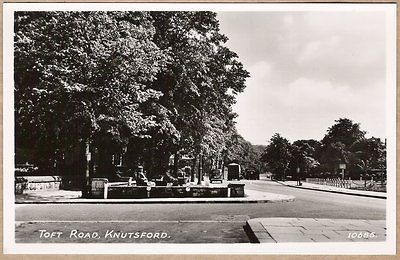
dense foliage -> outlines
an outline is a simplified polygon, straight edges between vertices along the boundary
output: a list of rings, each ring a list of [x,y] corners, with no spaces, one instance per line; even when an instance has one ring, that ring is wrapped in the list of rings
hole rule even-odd
[[[234,121],[235,115],[232,110],[236,94],[243,91],[248,73],[239,61],[237,55],[226,47],[227,38],[219,32],[219,25],[215,13],[209,12],[16,12],[15,19],[15,108],[17,146],[39,149],[38,160],[50,165],[62,157],[64,153],[78,144],[100,154],[99,164],[104,164],[100,169],[106,172],[110,170],[105,164],[111,164],[111,154],[128,150],[128,161],[131,166],[143,163],[151,174],[163,174],[167,171],[171,154],[195,156],[200,161],[216,157],[222,158],[222,153],[228,149],[229,141],[235,130]]]
[[[152,40],[155,30],[146,13],[96,12],[22,12],[15,15],[15,102],[16,136],[17,145],[30,145],[40,150],[41,160],[47,161],[69,146],[90,138],[95,139],[106,137],[114,143],[123,143],[131,135],[138,135],[155,124],[154,116],[145,114],[141,107],[145,103],[158,99],[161,93],[149,87],[149,83],[153,81],[156,75],[167,62],[167,55],[157,47]]]
[[[299,140],[290,144],[289,141],[277,134],[272,137],[269,144],[264,151],[261,158],[262,161],[267,164],[271,172],[279,179],[285,179],[288,175],[295,178],[302,177],[323,177],[336,178],[340,176],[341,171],[339,164],[346,164],[346,177],[357,178],[361,176],[368,178],[373,177],[373,171],[384,171],[386,167],[386,146],[380,139],[372,137],[367,139],[365,136],[366,132],[361,130],[359,124],[345,118],[341,118],[336,120],[334,125],[328,129],[326,134],[321,142],[314,140]]]

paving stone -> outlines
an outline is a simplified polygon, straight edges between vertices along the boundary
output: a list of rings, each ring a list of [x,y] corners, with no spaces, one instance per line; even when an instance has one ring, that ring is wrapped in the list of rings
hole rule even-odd
[[[336,229],[342,230],[346,230],[348,229],[344,226],[316,226],[306,225],[308,226],[304,225],[306,226],[301,226],[306,230],[338,230]]]
[[[338,229],[333,231],[338,232],[342,234],[343,233],[348,233],[346,234],[353,233],[371,233],[371,232],[365,229],[352,230],[346,229]]]
[[[323,224],[324,223],[313,221],[315,222],[306,222],[298,223],[299,226],[303,226],[316,227],[321,228],[329,225]],[[333,224],[331,224],[328,226],[333,226]]]
[[[335,222],[333,220],[329,219],[316,219],[316,222],[319,224],[326,225],[330,226],[335,224]]]
[[[346,230],[354,232],[363,231],[370,232],[369,229],[373,229],[371,227],[361,226],[356,227],[348,226],[344,226],[341,228],[337,228],[337,230]]]
[[[323,224],[313,219],[306,219],[308,220],[294,222],[290,222],[294,225],[299,226],[309,225],[312,226],[323,226]]]
[[[338,225],[357,225],[355,226],[363,225],[368,226],[370,225],[375,226],[386,227],[386,221],[384,220],[367,220],[349,219],[333,219],[334,223]]]
[[[297,222],[301,223],[308,222],[318,222],[316,218],[297,218]]]
[[[296,226],[290,223],[274,223],[262,222],[262,225],[266,227],[283,227],[281,228],[290,227],[296,227]]]
[[[305,235],[311,235],[318,234],[325,235],[329,237],[339,236],[338,233],[337,233],[332,230],[320,230],[314,229],[312,230],[301,230],[301,232]]]
[[[254,233],[255,232],[266,232],[266,230],[263,225],[259,222],[249,222],[250,226]]]
[[[306,236],[310,238],[310,240],[312,240],[314,242],[332,242],[330,238],[321,234],[314,234],[312,235],[308,235]]]
[[[296,221],[295,222],[299,221],[295,218],[266,218],[262,219],[262,222],[269,223],[288,223]]]
[[[337,225],[341,225],[351,223],[367,223],[362,220],[357,220],[341,219],[332,219],[332,222]]]
[[[348,238],[348,234],[338,234],[334,233],[336,234],[329,234],[325,235],[328,236],[330,240],[330,242],[353,242],[355,241],[351,238]]]
[[[266,227],[264,226],[268,233],[269,232],[272,236],[275,234],[304,234],[299,231],[303,228],[293,227],[270,227],[272,226]]]
[[[276,234],[272,235],[273,239],[279,243],[281,243],[286,242],[284,243],[291,242],[313,242],[310,237],[308,237],[303,235],[295,234],[286,234],[280,233],[282,234]]]

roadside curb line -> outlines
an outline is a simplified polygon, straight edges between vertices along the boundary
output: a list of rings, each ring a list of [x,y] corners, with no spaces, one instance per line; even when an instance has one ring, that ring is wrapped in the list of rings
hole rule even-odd
[[[274,181],[276,182],[282,185],[283,185],[294,188],[310,190],[325,192],[335,193],[340,194],[351,195],[355,196],[368,197],[382,199],[387,199],[387,197],[385,196],[380,196],[374,195],[364,194],[349,192],[337,191],[331,190],[327,190],[314,188],[310,188],[298,186],[291,185],[283,183],[279,181]]]
[[[161,203],[170,204],[189,204],[204,203],[202,204],[211,203],[270,203],[291,202],[295,200],[295,196],[285,196],[288,198],[276,199],[253,199],[245,200],[241,199],[221,200],[206,200],[202,199],[192,200],[161,200],[163,199],[155,200],[140,199],[136,200],[124,199],[119,200],[105,199],[81,199],[73,201],[73,200],[46,201],[16,201],[15,204],[157,204]]]
[[[249,219],[246,221],[246,225],[244,227],[245,232],[249,239],[250,243],[276,243],[278,242],[274,239],[272,237],[269,233],[260,222],[259,220],[263,218],[255,218],[253,219]]]
[[[247,220],[246,223],[247,224],[243,227],[246,234],[248,238],[250,243],[260,243],[260,241],[256,234],[255,233],[251,223],[248,222],[251,220]]]

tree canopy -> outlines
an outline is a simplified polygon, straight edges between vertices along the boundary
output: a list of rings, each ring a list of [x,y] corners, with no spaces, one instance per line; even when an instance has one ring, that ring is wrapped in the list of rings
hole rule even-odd
[[[277,179],[281,180],[286,178],[287,170],[289,169],[289,165],[291,158],[291,146],[289,141],[281,136],[281,135],[277,133],[272,136],[269,143],[261,157],[261,160],[267,164],[269,169],[275,175]]]
[[[148,15],[140,13],[98,12],[30,12],[28,13],[17,13],[15,31],[15,64],[16,122],[20,129],[32,140],[44,138],[56,145],[64,138],[81,138],[99,132],[108,133],[117,139],[128,134],[136,134],[151,126],[155,121],[141,111],[140,104],[156,99],[162,94],[147,86],[166,63],[167,57],[151,40],[154,33],[154,28],[149,21]]]
[[[360,129],[360,125],[347,118],[339,118],[332,127],[329,127],[325,136],[320,142],[316,140],[298,140],[290,144],[289,141],[277,134],[272,137],[269,144],[264,151],[262,155],[261,160],[267,164],[270,171],[280,178],[287,172],[293,176],[297,176],[297,168],[299,168],[302,177],[327,177],[334,178],[338,177],[340,173],[339,164],[346,164],[346,177],[358,178],[360,175],[367,174],[372,170],[384,171],[386,164],[386,145],[378,138],[365,138],[366,132]]]
[[[297,168],[304,174],[308,173],[319,165],[317,158],[316,160],[319,146],[318,142],[314,140],[296,140],[291,146],[291,155],[289,168],[292,173],[297,172]]]
[[[131,142],[136,144],[129,150],[142,149],[142,156],[132,153],[134,159],[147,158],[149,165],[155,166],[154,171],[165,172],[170,154],[178,152],[195,155],[201,153],[208,157],[221,154],[228,144],[229,133],[235,128],[232,106],[235,102],[235,95],[245,89],[245,80],[249,75],[240,62],[237,55],[226,46],[227,37],[220,33],[218,21],[214,12],[17,12],[15,16],[15,109],[17,145],[47,149],[46,160],[77,142],[91,142],[100,147],[102,143],[120,150]]]
[[[368,174],[369,171],[379,169],[386,169],[386,148],[385,144],[381,142],[381,140],[377,138],[372,137],[367,139],[363,139],[354,143],[350,148],[353,153],[352,162],[355,166],[362,170],[364,174]]]

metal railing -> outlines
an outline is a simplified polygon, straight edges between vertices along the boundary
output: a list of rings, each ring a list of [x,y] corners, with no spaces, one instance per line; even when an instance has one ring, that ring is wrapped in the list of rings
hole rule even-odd
[[[386,180],[377,180],[373,179],[365,180],[360,179],[360,180],[343,179],[333,178],[306,178],[306,182],[315,184],[331,186],[340,188],[355,189],[361,190],[380,191],[385,191],[386,189]]]
[[[352,184],[351,180],[341,179],[328,178],[324,179],[320,178],[308,178],[307,177],[306,182],[311,183],[322,185],[333,186],[333,187],[346,188],[350,189]]]

